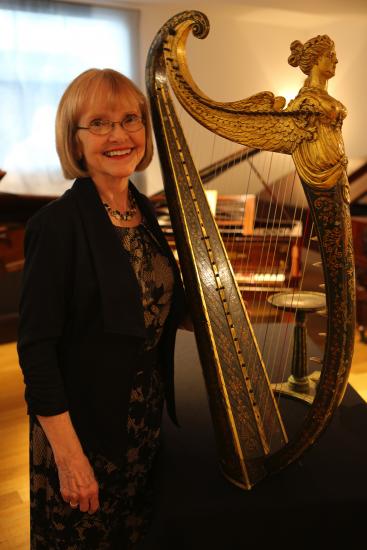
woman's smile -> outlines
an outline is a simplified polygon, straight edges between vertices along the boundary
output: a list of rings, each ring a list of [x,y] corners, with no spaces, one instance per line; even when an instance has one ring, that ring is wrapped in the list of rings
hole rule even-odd
[[[119,149],[114,149],[106,151],[103,154],[109,158],[118,159],[125,157],[131,153],[133,149],[131,148],[127,148],[123,149],[121,148],[117,148]]]

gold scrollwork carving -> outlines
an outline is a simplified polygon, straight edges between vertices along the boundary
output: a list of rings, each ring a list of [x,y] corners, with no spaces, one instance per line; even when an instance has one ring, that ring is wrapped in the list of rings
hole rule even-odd
[[[260,92],[242,100],[231,102],[217,102],[206,96],[195,83],[188,67],[186,56],[186,42],[191,29],[198,38],[204,38],[209,30],[209,24],[205,16],[195,13],[195,21],[177,19],[176,31],[166,39],[164,53],[168,76],[176,96],[187,111],[201,124],[217,134],[247,146],[270,151],[292,154],[298,171],[303,181],[315,189],[329,189],[345,179],[347,161],[341,132],[342,122],[346,115],[346,108],[326,92],[327,82],[334,75],[337,61],[334,43],[326,34],[311,39],[304,44],[295,40],[291,45],[291,54],[288,61],[291,65],[300,67],[307,77],[304,85],[295,99],[285,108],[285,99],[267,91]],[[348,189],[344,188],[344,199],[348,202]]]

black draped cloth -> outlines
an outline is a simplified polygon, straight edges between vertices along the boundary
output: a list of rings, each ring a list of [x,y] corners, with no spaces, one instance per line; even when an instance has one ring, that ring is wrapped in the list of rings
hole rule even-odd
[[[358,533],[363,533],[367,520],[367,405],[349,385],[342,403],[335,414],[330,425],[318,441],[302,458],[279,473],[266,479],[249,491],[244,491],[230,484],[220,473],[205,389],[193,334],[179,330],[176,349],[176,386],[178,415],[181,428],[175,428],[166,416],[163,425],[164,443],[159,457],[156,474],[157,498],[154,524],[141,550],[241,550],[255,547],[260,550],[273,547],[298,549],[303,548],[328,549],[343,541],[349,549],[359,548]],[[293,430],[299,418],[307,412],[307,405],[290,399],[282,399],[282,407],[289,433]],[[310,356],[316,352],[310,349]]]

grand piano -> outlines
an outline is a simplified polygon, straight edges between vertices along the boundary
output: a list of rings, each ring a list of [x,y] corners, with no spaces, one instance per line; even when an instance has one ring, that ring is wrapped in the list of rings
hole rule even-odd
[[[367,327],[367,163],[365,163],[350,176],[351,192],[351,204],[352,226],[356,271],[356,310],[357,322],[361,340],[362,342],[367,343],[367,337],[366,333]]]

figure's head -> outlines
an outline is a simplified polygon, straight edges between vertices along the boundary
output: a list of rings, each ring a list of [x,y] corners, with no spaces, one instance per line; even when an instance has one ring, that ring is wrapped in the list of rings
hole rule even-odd
[[[303,73],[310,77],[313,67],[317,67],[326,79],[331,78],[335,73],[335,68],[338,61],[336,55],[334,42],[326,35],[319,35],[310,39],[304,44],[297,40],[293,41],[290,46],[291,54],[288,59],[288,63],[295,67],[299,66]]]
[[[121,105],[134,103],[139,111],[145,126],[145,152],[134,170],[141,171],[149,165],[153,152],[152,132],[147,101],[144,95],[131,80],[117,71],[110,69],[90,69],[82,73],[71,82],[65,91],[60,101],[56,117],[56,146],[64,175],[68,179],[90,176],[81,154],[81,141],[78,136],[78,127],[86,113],[95,108],[99,110],[102,105],[104,109],[111,111],[119,111]]]

